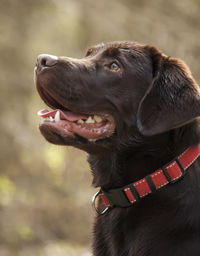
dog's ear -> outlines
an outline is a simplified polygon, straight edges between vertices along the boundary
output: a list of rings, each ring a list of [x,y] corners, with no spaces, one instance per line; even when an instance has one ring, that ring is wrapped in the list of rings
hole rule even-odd
[[[138,109],[137,118],[137,124],[141,133],[147,136],[158,134],[181,126],[191,121],[200,115],[200,89],[193,78],[189,69],[184,62],[178,59],[169,57],[166,56],[153,47],[149,46],[145,48],[149,52],[152,59],[153,70],[153,81],[141,101]]]

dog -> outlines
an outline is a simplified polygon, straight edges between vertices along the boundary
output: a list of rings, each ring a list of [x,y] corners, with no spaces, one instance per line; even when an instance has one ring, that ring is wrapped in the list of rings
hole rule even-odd
[[[41,98],[52,110],[42,110],[37,113],[44,119],[40,122],[39,129],[46,140],[52,143],[62,145],[70,145],[87,152],[93,178],[93,187],[100,187],[100,191],[93,198],[94,207],[97,211],[94,228],[93,256],[200,256],[200,163],[199,159],[200,149],[199,143],[200,139],[199,121],[200,109],[200,90],[189,69],[185,63],[179,59],[167,56],[155,47],[150,45],[144,45],[134,42],[111,42],[97,45],[88,50],[85,57],[79,59],[42,54],[38,56],[35,71],[36,87]]]

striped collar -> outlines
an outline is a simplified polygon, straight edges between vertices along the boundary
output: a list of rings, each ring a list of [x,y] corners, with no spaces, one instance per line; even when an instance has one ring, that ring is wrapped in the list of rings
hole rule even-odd
[[[128,207],[132,205],[138,201],[142,198],[152,193],[169,184],[175,183],[181,179],[185,174],[187,170],[195,161],[199,157],[200,153],[200,144],[196,144],[198,145],[192,146],[187,149],[181,154],[170,162],[155,171],[149,175],[145,176],[144,178],[129,184],[120,188],[105,190],[102,188],[94,195],[92,201],[94,207],[98,214],[103,214],[113,207]],[[101,212],[96,205],[96,201],[98,197],[101,199],[105,207]]]

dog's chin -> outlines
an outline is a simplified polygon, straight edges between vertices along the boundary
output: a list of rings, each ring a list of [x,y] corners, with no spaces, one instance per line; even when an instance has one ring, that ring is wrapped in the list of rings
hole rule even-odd
[[[53,144],[60,145],[73,145],[75,144],[77,140],[74,134],[64,134],[60,131],[51,125],[46,124],[41,122],[39,126],[40,131],[41,133],[47,141]]]
[[[87,153],[92,154],[98,153],[103,151],[101,149],[109,150],[110,147],[112,147],[112,141],[113,135],[109,137],[104,137],[97,139],[91,139],[85,138],[77,134],[67,130],[63,130],[60,126],[54,123],[52,123],[41,121],[39,127],[41,133],[45,139],[49,142],[53,144],[60,145],[68,146],[72,146],[87,152]]]

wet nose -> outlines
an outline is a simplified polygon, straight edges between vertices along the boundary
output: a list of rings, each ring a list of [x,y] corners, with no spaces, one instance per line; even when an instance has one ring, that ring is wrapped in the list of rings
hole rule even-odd
[[[38,69],[41,70],[44,68],[49,67],[51,67],[57,64],[58,62],[58,57],[53,55],[45,54],[40,54],[37,58],[37,62],[36,64]]]

